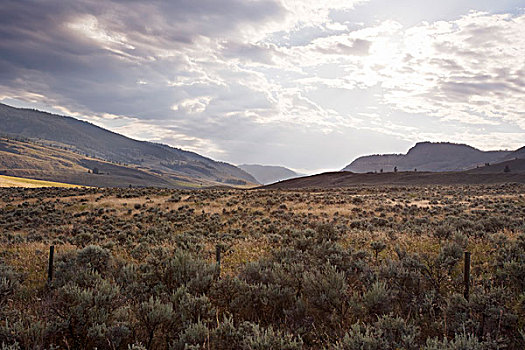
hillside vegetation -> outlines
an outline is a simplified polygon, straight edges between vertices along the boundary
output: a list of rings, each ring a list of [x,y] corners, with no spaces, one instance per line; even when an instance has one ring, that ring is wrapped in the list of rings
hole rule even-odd
[[[253,177],[242,170],[228,163],[218,162],[200,155],[165,145],[135,140],[74,118],[55,115],[35,110],[14,108],[0,103],[0,134],[12,138],[28,138],[50,145],[62,147],[83,155],[116,163],[129,164],[147,169],[151,171],[159,171],[166,174],[219,184],[236,185],[244,185],[258,183]]]
[[[26,178],[61,182],[81,185],[103,187],[153,186],[174,188],[208,186],[215,184],[215,182],[194,179],[189,177],[180,177],[160,172],[154,172],[149,169],[119,164],[88,157],[71,151],[27,141],[0,138],[0,174]]]

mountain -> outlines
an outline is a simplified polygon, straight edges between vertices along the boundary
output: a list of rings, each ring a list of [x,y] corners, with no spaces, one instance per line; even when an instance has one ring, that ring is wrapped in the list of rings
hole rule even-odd
[[[274,166],[251,164],[243,164],[238,166],[239,168],[252,175],[259,183],[264,184],[268,184],[300,176],[300,175],[293,171],[287,168],[280,166]]]
[[[25,138],[36,141],[40,144],[71,151],[90,157],[125,165],[131,165],[145,169],[149,171],[203,181],[211,185],[216,184],[242,185],[258,183],[253,177],[244,171],[230,164],[209,159],[198,154],[161,144],[135,140],[99,127],[87,122],[70,117],[61,116],[35,110],[15,108],[0,103],[0,135],[12,138]]]
[[[513,152],[503,151],[482,151],[470,146],[463,144],[422,142],[417,144],[413,147],[405,154],[372,155],[358,158],[342,170],[360,173],[373,172],[375,171],[380,172],[382,168],[386,172],[392,172],[395,166],[400,171],[412,171],[416,169],[420,171],[442,172],[447,171],[460,171],[475,168],[486,163],[498,162],[502,161]]]

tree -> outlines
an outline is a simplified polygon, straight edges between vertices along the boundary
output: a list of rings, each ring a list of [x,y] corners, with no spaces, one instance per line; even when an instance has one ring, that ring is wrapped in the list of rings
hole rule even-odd
[[[394,168],[394,172],[397,173],[398,169],[396,165]]]
[[[92,171],[94,175],[95,174],[99,174],[99,169],[96,167],[94,167]]]
[[[511,170],[509,166],[510,165],[506,165],[504,169],[504,172],[507,173],[511,172]]]

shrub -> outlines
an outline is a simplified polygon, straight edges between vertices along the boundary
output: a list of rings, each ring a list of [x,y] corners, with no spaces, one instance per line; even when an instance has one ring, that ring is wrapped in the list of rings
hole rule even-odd
[[[386,314],[390,312],[392,308],[392,301],[389,290],[384,282],[375,282],[370,289],[365,292],[363,296],[363,303],[369,315],[379,316]]]
[[[108,250],[95,245],[91,245],[84,248],[77,253],[76,261],[79,269],[84,269],[93,270],[99,273],[103,273],[107,271],[111,256]]]
[[[436,338],[427,340],[424,350],[481,350],[498,349],[499,347],[494,343],[489,341],[487,342],[480,342],[477,337],[471,334],[456,334],[453,340],[444,339],[441,341]]]
[[[256,325],[245,325],[246,331],[251,333],[244,338],[242,346],[242,349],[247,350],[291,350],[302,349],[302,339],[294,337],[290,334],[285,333],[278,331],[276,331],[271,327],[264,329]]]
[[[185,329],[180,333],[177,340],[172,342],[169,347],[169,350],[193,350],[206,349],[206,345],[210,340],[210,332],[206,325],[199,321],[196,323],[192,323]]]
[[[8,298],[16,293],[20,287],[21,275],[15,271],[9,266],[0,263],[0,307],[2,311],[6,303]]]
[[[408,323],[401,318],[388,315],[380,316],[374,324],[354,324],[348,333],[346,333],[343,339],[335,344],[334,349],[339,350],[358,350],[365,349],[369,350],[398,349],[415,350],[419,348],[416,340],[419,333],[418,328],[412,324]]]
[[[166,330],[170,329],[171,322],[175,314],[171,303],[164,303],[160,300],[152,297],[148,301],[142,302],[139,306],[137,312],[137,316],[140,320],[146,332],[146,348],[151,349],[155,335],[155,332],[161,330]]]
[[[120,308],[121,304],[119,288],[105,280],[99,277],[91,287],[84,288],[71,282],[57,289],[50,298],[54,317],[52,326],[56,339],[69,339],[73,348],[105,346],[107,343],[120,344],[130,333],[124,328],[125,324],[120,322],[118,315],[122,313]]]

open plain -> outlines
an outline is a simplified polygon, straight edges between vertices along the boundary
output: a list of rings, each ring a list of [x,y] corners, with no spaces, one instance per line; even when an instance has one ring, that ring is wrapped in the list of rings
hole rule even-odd
[[[204,190],[61,188],[0,188],[0,273],[0,342],[17,343],[21,349],[79,348],[118,349],[419,349],[522,349],[525,344],[525,186],[517,183],[467,186],[354,186],[331,189],[267,190],[208,189]],[[54,245],[53,279],[48,281],[49,246]],[[471,256],[469,284],[464,282],[465,251]]]

